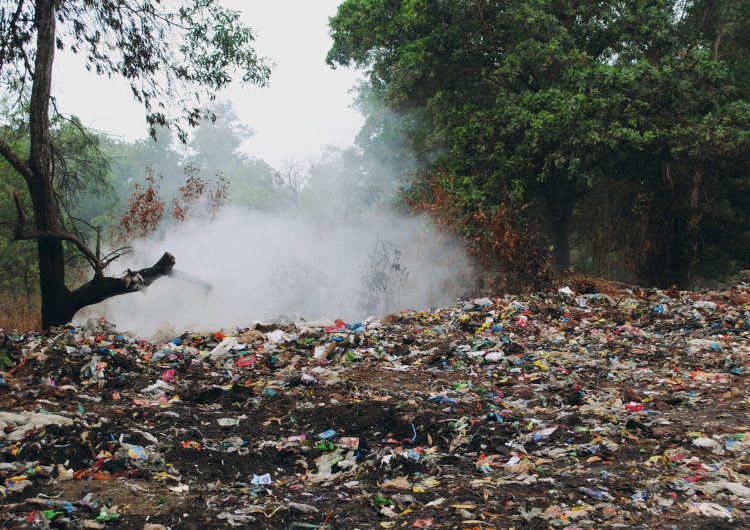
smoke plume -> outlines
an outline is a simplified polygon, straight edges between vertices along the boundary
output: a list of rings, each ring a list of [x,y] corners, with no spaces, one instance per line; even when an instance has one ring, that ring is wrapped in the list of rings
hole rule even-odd
[[[413,217],[403,218],[391,212],[382,215],[370,213],[334,226],[282,215],[256,212],[231,207],[224,209],[213,222],[197,221],[176,224],[157,241],[137,242],[131,260],[113,263],[113,274],[124,268],[138,269],[152,264],[167,250],[178,260],[175,268],[211,284],[213,288],[208,293],[199,285],[171,278],[162,278],[150,286],[144,296],[136,293],[114,298],[87,310],[86,314],[105,317],[121,330],[147,336],[163,322],[170,322],[178,332],[214,330],[249,326],[254,322],[277,318],[340,319],[352,323],[407,308],[423,310],[449,303],[466,290],[464,273],[469,264],[459,245],[435,231],[427,220]],[[377,240],[387,242],[401,252],[399,268],[408,272],[403,286],[393,293],[390,307],[385,307],[383,299],[376,307],[362,308],[362,294],[366,277],[379,272],[366,269],[366,264]]]

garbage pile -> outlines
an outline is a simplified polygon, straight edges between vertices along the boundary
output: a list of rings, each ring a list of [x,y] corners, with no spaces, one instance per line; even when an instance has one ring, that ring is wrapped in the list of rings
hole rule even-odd
[[[0,520],[4,528],[243,528],[296,529],[439,528],[482,530],[497,528],[748,528],[750,518],[750,275],[744,274],[722,291],[620,289],[592,281],[535,294],[462,300],[447,308],[402,312],[354,323],[337,320],[257,322],[247,327],[208,333],[179,333],[165,324],[148,340],[128,335],[105,321],[92,319],[47,333],[0,333]]]

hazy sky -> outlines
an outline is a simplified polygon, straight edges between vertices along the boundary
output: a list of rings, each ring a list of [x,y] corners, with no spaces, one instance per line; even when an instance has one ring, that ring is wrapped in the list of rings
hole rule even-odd
[[[324,60],[331,43],[327,28],[328,17],[334,15],[340,0],[224,0],[222,4],[243,13],[243,21],[256,32],[255,47],[259,54],[276,62],[269,87],[236,86],[218,96],[233,101],[241,119],[257,132],[246,144],[246,152],[275,166],[292,157],[301,160],[316,156],[328,144],[343,147],[350,146],[362,123],[362,117],[350,107],[352,96],[349,92],[360,74],[351,70],[329,68]],[[85,124],[95,129],[130,140],[146,137],[147,128],[142,107],[134,102],[126,84],[117,79],[110,80],[85,73],[78,59],[59,55],[54,80],[58,105],[62,111],[77,114]]]

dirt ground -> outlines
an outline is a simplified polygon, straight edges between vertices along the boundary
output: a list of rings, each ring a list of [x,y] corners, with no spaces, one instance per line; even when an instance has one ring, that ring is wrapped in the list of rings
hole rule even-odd
[[[168,344],[131,338],[105,326],[87,338],[76,328],[41,334],[5,334],[3,346],[19,364],[1,376],[0,418],[2,422],[0,522],[4,528],[325,528],[565,529],[612,528],[710,529],[750,527],[750,361],[748,339],[750,317],[746,285],[740,282],[724,292],[656,294],[625,291],[581,302],[559,293],[463,302],[436,312],[404,312],[369,328],[338,324],[328,328],[275,323],[229,333],[186,333]],[[44,422],[51,414],[66,420]],[[230,338],[237,346],[223,353]]]

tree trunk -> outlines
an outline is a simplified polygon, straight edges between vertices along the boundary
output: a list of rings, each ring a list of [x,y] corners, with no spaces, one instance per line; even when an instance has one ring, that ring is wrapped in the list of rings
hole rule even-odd
[[[573,184],[567,181],[563,175],[553,169],[545,182],[545,198],[549,212],[549,217],[551,224],[551,234],[553,246],[553,263],[558,273],[563,273],[571,266],[570,247],[570,229],[576,197],[575,191],[571,188]]]
[[[66,323],[64,309],[68,293],[64,278],[65,270],[63,246],[61,240],[40,238],[37,242],[38,246],[40,282],[42,327],[47,330],[52,326]]]
[[[558,272],[563,273],[571,267],[570,244],[570,220],[562,219],[555,221],[553,247],[553,260],[555,267]]]
[[[52,174],[52,153],[50,137],[49,109],[52,79],[52,70],[54,58],[56,25],[54,0],[38,0],[36,4],[35,19],[37,30],[37,44],[30,104],[30,151],[29,164],[32,174],[26,177],[33,205],[35,227],[37,231],[58,232],[59,212],[54,193]],[[63,320],[65,299],[68,293],[65,283],[65,265],[63,244],[59,239],[39,238],[38,243],[39,265],[42,311],[42,326],[46,329],[54,323],[58,323]]]
[[[685,288],[689,287],[691,273],[694,266],[699,260],[698,257],[699,235],[701,217],[700,208],[700,195],[702,184],[702,174],[699,169],[695,169],[693,173],[693,178],[691,184],[687,215],[685,239],[682,258],[678,268],[679,274],[678,282],[681,287]]]
[[[676,285],[683,289],[689,288],[692,269],[698,261],[700,226],[702,218],[700,197],[703,184],[703,175],[702,170],[687,163],[677,166],[676,177],[672,174],[671,163],[662,163],[663,176],[669,196],[665,216],[669,223],[664,230],[670,235],[665,239],[663,257],[655,263],[656,268],[653,272],[654,279],[665,285]]]

